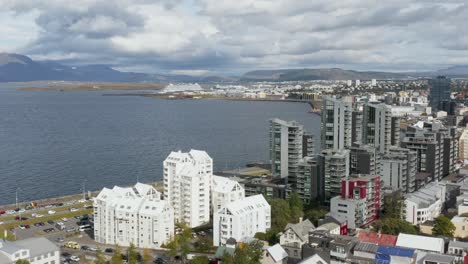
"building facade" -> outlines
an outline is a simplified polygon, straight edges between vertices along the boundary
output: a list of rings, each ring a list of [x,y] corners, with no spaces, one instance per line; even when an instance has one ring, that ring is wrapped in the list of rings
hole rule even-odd
[[[295,121],[290,121],[290,122],[278,119],[272,119],[270,122],[270,158],[272,166],[272,175],[284,178],[288,177],[290,174],[294,174],[297,169],[297,164],[303,156],[303,137],[304,133],[303,126]]]
[[[329,97],[324,97],[322,101],[321,128],[321,141],[322,149],[329,149],[340,150],[351,146],[352,134],[352,104],[337,98]]]
[[[391,144],[392,140],[392,132],[392,123],[391,108],[384,104],[373,104],[369,103],[364,105],[363,112],[362,139],[362,143],[368,145],[375,147],[380,153],[384,154]]]
[[[94,237],[98,243],[126,246],[133,244],[137,247],[144,248],[159,248],[165,243],[169,242],[174,233],[174,212],[167,201],[160,200],[160,195],[152,186],[139,183],[133,187],[123,188],[117,186],[112,189],[104,188],[94,200]]]
[[[367,226],[379,218],[378,216],[382,202],[382,196],[379,176],[370,175],[351,177],[342,181],[342,191],[341,195],[333,198],[331,200],[330,212],[333,217],[346,220],[350,229]]]
[[[437,77],[430,80],[429,81],[429,91],[430,91],[428,99],[429,99],[429,104],[432,108],[432,112],[438,110],[442,101],[451,99],[451,81],[450,79],[445,77],[446,76],[437,76]]]
[[[445,186],[440,184],[436,182],[433,182],[413,193],[407,194],[405,196],[405,220],[413,225],[417,225],[429,220],[433,220],[441,214],[445,200],[445,195],[446,193]]]
[[[348,177],[350,173],[349,163],[350,151],[348,150],[339,150],[327,149],[322,151],[320,157],[319,156],[322,168],[322,173],[324,181],[324,190],[325,200],[328,201],[333,197],[341,194],[341,184],[342,180]]]
[[[416,174],[417,170],[416,166],[417,162],[417,156],[416,152],[407,149],[395,147],[390,147],[388,153],[381,158],[380,165],[380,173],[382,181],[384,186],[391,186],[403,191],[405,193],[410,193],[416,191]]]
[[[194,150],[190,150],[190,152],[184,153],[180,151],[171,153],[164,162],[164,199],[169,202],[174,211],[175,220],[178,222],[183,222],[192,228],[208,223],[210,220],[210,205],[211,186],[213,174],[213,162],[210,156],[204,151]]]
[[[271,228],[271,210],[270,206],[262,195],[255,195],[228,204],[222,208],[213,215],[213,242],[215,246],[225,245],[227,240],[233,237],[236,241],[240,241],[246,238],[253,238],[257,232],[265,232]]]

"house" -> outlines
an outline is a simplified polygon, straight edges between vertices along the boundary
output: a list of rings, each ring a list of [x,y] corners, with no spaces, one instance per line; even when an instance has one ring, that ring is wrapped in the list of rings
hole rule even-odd
[[[314,230],[315,226],[307,219],[303,221],[301,217],[298,224],[294,224],[288,223],[283,233],[280,234],[280,245],[287,251],[291,259],[301,259],[302,253],[302,245],[308,242],[309,238],[309,231]]]
[[[279,244],[274,244],[276,245],[266,248],[267,249],[263,251],[263,256],[261,262],[261,264],[286,264],[288,261],[288,254],[283,247]]]
[[[330,257],[332,261],[343,262],[352,255],[351,251],[354,246],[356,242],[355,238],[346,236],[334,236],[333,240],[329,242],[330,256]]]
[[[426,264],[455,264],[458,258],[456,256],[452,256],[443,254],[425,253],[418,253],[418,259],[417,263]]]
[[[462,256],[466,253],[468,252],[468,242],[456,241],[450,241],[448,245],[448,248],[447,253],[451,255],[455,255]]]
[[[464,238],[468,237],[468,217],[467,217],[456,216],[452,218],[451,221],[455,226],[456,228],[454,232],[454,237],[463,238]]]
[[[363,230],[359,230],[356,236],[360,242],[364,242],[371,243],[379,245],[388,246],[395,246],[397,241],[398,236],[392,235],[384,234]]]
[[[12,264],[19,260],[28,260],[32,264],[44,264],[42,263],[59,264],[60,262],[60,251],[59,247],[47,239],[43,237],[36,237],[22,240],[14,241],[10,241],[0,240],[0,264]]]
[[[396,245],[398,247],[409,248],[427,252],[438,253],[444,254],[444,246],[445,244],[443,238],[430,237],[415,235],[406,234],[400,233],[398,237]]]
[[[330,223],[323,224],[316,228],[319,230],[324,230],[328,232],[329,234],[334,235],[340,235],[340,225],[337,224],[333,222],[328,222]]]

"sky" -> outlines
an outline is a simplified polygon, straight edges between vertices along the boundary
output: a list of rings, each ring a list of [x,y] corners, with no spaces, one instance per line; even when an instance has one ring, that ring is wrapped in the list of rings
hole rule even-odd
[[[255,0],[15,0],[0,0],[0,52],[21,53],[37,60],[56,60],[69,65],[106,64],[120,70],[154,73],[170,73],[196,75],[219,74],[239,74],[252,70],[265,69],[337,67],[358,70],[407,71],[421,71],[445,68],[455,65],[468,65],[468,0],[447,0],[443,1],[427,0]]]

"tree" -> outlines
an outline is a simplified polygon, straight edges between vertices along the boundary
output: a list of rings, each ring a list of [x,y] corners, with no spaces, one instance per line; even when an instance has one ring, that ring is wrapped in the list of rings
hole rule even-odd
[[[271,213],[271,229],[274,230],[278,230],[278,232],[282,231],[289,222],[291,219],[291,212],[289,204],[286,200],[280,199],[272,199],[271,201],[270,199]]]
[[[195,243],[194,245],[196,250],[199,252],[209,252],[213,247],[213,241],[208,237],[199,237],[199,238]]]
[[[193,258],[190,262],[190,264],[209,264],[210,262],[208,257],[206,256],[197,256]]]
[[[147,248],[144,248],[143,253],[143,263],[146,264],[151,264],[153,260],[153,256],[151,250]]]
[[[29,260],[25,259],[20,259],[16,261],[15,264],[30,264]]]
[[[120,247],[117,245],[114,251],[114,254],[111,259],[111,264],[123,264],[123,260]]]
[[[399,193],[397,194],[385,196],[384,201],[384,205],[383,214],[384,218],[393,218],[404,219],[404,213],[405,205],[403,196]]]
[[[106,262],[107,262],[105,257],[101,249],[97,247],[96,256],[95,264],[106,264]]]
[[[300,217],[303,217],[304,213],[303,212],[303,203],[298,193],[294,192],[290,194],[289,198],[288,196],[288,201],[290,208],[290,214],[291,222],[297,223]]]
[[[313,224],[317,226],[320,219],[324,218],[328,212],[327,210],[320,208],[309,208],[311,209],[306,209],[304,213],[304,217],[305,219],[309,219]]]
[[[131,264],[137,264],[138,258],[139,253],[138,253],[134,244],[132,243],[131,242],[130,246],[127,251],[128,263]]]
[[[446,217],[442,215],[436,218],[435,219],[435,223],[433,229],[432,228],[433,235],[439,236],[453,237],[454,232],[456,228],[449,218]]]
[[[259,241],[253,241],[253,242],[237,247],[234,253],[234,263],[237,264],[259,264],[262,257],[263,249],[263,245],[264,244]]]
[[[417,230],[415,226],[412,225],[404,220],[396,218],[385,218],[375,222],[373,225],[374,231],[392,235],[397,235],[400,233],[413,234],[417,234]]]
[[[176,235],[166,246],[169,250],[168,250],[167,254],[173,258],[176,256],[180,255],[181,259],[184,260],[188,257],[187,256],[190,251],[190,241],[192,232],[190,228],[186,225],[184,224],[180,224],[180,228],[182,228],[182,232],[181,233]]]

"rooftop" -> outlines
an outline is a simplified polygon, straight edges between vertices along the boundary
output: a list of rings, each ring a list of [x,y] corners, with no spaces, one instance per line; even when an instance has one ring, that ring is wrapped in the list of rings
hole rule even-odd
[[[284,259],[288,257],[288,255],[287,253],[280,244],[275,244],[275,245],[268,248],[267,251],[273,259],[276,263],[277,262]]]
[[[213,191],[221,193],[228,193],[234,190],[235,186],[240,187],[239,183],[226,177],[224,177],[213,175]]]
[[[307,239],[309,232],[311,229],[315,229],[315,226],[310,222],[311,221],[307,219],[303,221],[296,224],[294,224],[288,223],[284,230],[286,230],[290,228],[302,239],[303,238]]]
[[[219,209],[221,211],[225,208],[234,215],[239,214],[244,214],[249,212],[250,211],[255,210],[261,208],[270,208],[270,206],[267,202],[263,196],[263,195],[260,194],[258,195],[251,196],[228,204],[223,208]]]
[[[400,233],[398,237],[396,245],[400,247],[411,248],[418,249],[431,252],[436,252],[440,253],[444,252],[444,241],[442,238],[430,237],[415,235],[406,234]]]
[[[373,243],[378,245],[391,246],[395,246],[397,241],[398,236],[392,235],[384,234],[373,232],[363,230],[359,230],[357,236],[358,240],[362,242],[366,242]]]

